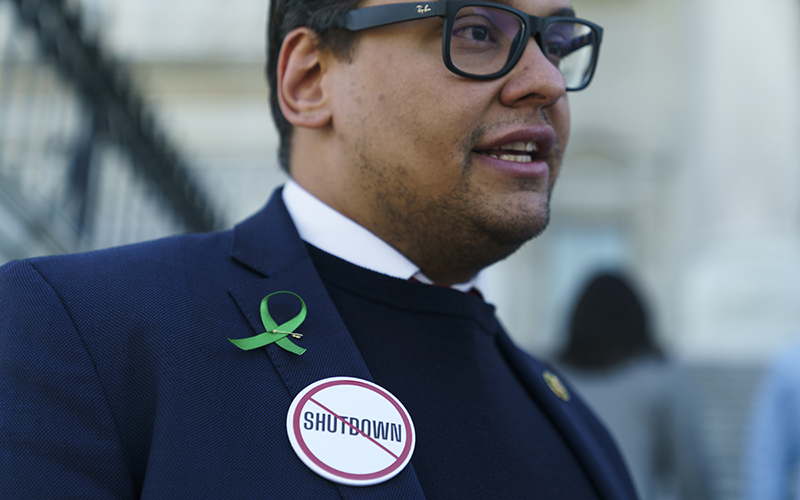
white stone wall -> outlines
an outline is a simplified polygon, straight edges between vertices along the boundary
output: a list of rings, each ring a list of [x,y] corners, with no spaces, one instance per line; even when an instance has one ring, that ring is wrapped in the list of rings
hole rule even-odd
[[[794,0],[770,0],[759,2],[706,0],[698,5],[703,28],[693,30],[695,42],[693,76],[688,95],[695,116],[687,138],[687,162],[682,185],[691,192],[692,215],[684,218],[691,231],[684,237],[696,247],[687,257],[676,293],[680,294],[683,330],[682,343],[693,351],[707,355],[762,357],[771,355],[787,341],[800,336],[800,242],[798,235],[800,208],[800,65],[800,4]]]

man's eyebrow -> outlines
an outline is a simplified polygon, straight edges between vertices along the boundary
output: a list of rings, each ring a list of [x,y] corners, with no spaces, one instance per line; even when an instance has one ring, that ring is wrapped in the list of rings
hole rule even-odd
[[[513,7],[510,0],[487,0],[487,1],[504,5],[509,7]]]
[[[577,17],[574,9],[570,7],[564,7],[551,13],[549,13],[547,17]],[[487,0],[487,1],[511,7],[520,8],[511,4],[514,2],[511,0]]]
[[[569,7],[565,7],[565,8],[560,9],[555,12],[550,14],[549,17],[576,17],[576,14],[574,9]]]

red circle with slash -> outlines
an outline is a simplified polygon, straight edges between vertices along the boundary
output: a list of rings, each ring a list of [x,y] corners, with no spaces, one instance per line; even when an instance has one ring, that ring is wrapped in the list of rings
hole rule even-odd
[[[385,389],[369,381],[348,377],[334,377],[315,382],[304,389],[294,398],[287,415],[287,432],[294,451],[307,466],[322,477],[337,483],[353,486],[368,486],[387,481],[401,472],[411,459],[415,445],[415,430],[409,413],[399,400]]]

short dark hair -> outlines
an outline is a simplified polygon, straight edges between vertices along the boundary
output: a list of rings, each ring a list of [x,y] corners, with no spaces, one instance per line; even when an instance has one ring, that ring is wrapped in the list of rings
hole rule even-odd
[[[567,343],[559,357],[560,361],[573,367],[585,370],[600,370],[612,368],[637,357],[651,356],[655,358],[664,359],[663,353],[653,336],[648,312],[638,291],[624,274],[614,271],[605,271],[594,275],[585,287],[573,309],[569,327]]]
[[[278,157],[281,166],[288,174],[290,167],[289,162],[293,127],[283,115],[278,104],[277,93],[277,70],[278,58],[283,40],[289,32],[298,27],[307,27],[316,33],[315,45],[322,50],[330,50],[335,56],[348,61],[356,38],[354,33],[338,28],[332,28],[332,20],[335,15],[358,7],[364,0],[271,0],[267,40],[267,64],[266,71],[268,80],[272,113],[280,138]]]

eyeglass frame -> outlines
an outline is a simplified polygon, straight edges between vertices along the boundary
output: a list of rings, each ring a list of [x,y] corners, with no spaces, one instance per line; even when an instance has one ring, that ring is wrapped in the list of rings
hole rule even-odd
[[[462,0],[441,0],[422,4],[418,2],[389,4],[366,7],[350,10],[335,16],[332,20],[332,26],[354,32],[420,19],[435,17],[443,17],[442,55],[445,66],[452,72],[460,76],[480,80],[490,80],[499,78],[510,72],[517,65],[528,43],[520,43],[513,54],[499,71],[486,75],[479,75],[465,72],[457,68],[452,61],[450,53],[451,30],[447,27],[454,24],[457,12],[464,7],[484,7],[508,12],[518,17],[522,24],[522,35],[519,40],[526,40],[532,36],[542,53],[546,54],[542,35],[549,25],[559,22],[573,22],[585,25],[591,29],[593,52],[587,78],[579,87],[565,89],[569,91],[577,91],[585,89],[593,79],[597,64],[603,31],[599,25],[576,17],[562,16],[542,17],[534,16],[515,8],[494,2]]]

